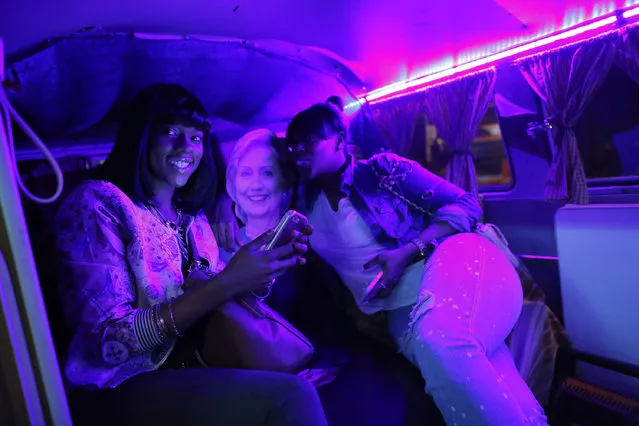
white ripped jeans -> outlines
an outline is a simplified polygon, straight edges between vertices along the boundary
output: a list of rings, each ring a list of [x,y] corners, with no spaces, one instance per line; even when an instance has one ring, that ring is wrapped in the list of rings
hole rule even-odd
[[[547,425],[546,417],[531,391],[518,372],[504,341],[517,321],[524,300],[519,278],[514,268],[506,257],[493,243],[478,235],[466,233],[452,236],[441,243],[426,264],[422,278],[419,302],[413,306],[389,311],[389,330],[399,345],[401,353],[420,369],[426,383],[426,390],[434,399],[448,426],[500,426]]]

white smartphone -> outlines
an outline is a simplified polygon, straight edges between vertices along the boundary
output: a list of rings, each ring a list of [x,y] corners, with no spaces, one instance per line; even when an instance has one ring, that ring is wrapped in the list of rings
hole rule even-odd
[[[275,229],[274,234],[270,241],[264,246],[264,250],[270,250],[281,247],[291,242],[293,235],[293,231],[297,231],[302,232],[308,225],[308,218],[299,212],[293,210],[289,210],[284,215]]]

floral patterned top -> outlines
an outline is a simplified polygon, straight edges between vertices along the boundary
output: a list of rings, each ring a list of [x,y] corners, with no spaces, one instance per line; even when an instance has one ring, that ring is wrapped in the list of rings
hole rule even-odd
[[[147,308],[181,295],[184,281],[181,258],[176,234],[143,205],[136,204],[118,188],[111,183],[100,181],[89,181],[72,192],[59,210],[56,220],[57,242],[62,261],[61,288],[64,312],[72,333],[72,339],[64,370],[69,387],[90,389],[111,388],[140,373],[155,370],[165,361],[173,348],[175,341],[153,348],[137,337],[136,331],[147,316],[143,315]],[[223,266],[219,262],[219,250],[205,215],[199,215],[187,221],[200,255],[218,270]]]

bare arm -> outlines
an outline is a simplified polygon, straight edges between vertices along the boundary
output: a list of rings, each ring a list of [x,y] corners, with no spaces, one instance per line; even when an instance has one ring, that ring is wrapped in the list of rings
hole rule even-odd
[[[175,328],[181,333],[188,329],[194,324],[234,296],[233,287],[225,278],[224,273],[211,278],[204,278],[181,296],[173,301],[169,307],[169,303],[165,303],[160,306],[160,314],[167,325],[166,329],[172,337],[178,337]]]
[[[177,331],[185,330],[225,302],[234,297],[248,292],[262,290],[276,278],[280,276],[289,268],[299,264],[304,264],[306,260],[302,257],[307,251],[307,236],[296,232],[291,243],[287,245],[271,251],[261,251],[261,247],[271,238],[271,233],[265,233],[240,249],[231,259],[228,266],[218,274],[212,277],[200,272],[195,272],[195,283],[191,285],[189,290],[170,304],[161,304],[160,311],[169,332],[172,336],[178,335]]]

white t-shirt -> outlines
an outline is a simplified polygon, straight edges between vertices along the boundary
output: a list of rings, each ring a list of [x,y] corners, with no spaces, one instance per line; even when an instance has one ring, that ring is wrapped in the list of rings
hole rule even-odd
[[[362,266],[386,249],[376,241],[368,225],[347,198],[340,200],[337,212],[333,211],[325,194],[321,192],[309,217],[309,221],[314,226],[314,231],[310,238],[310,243],[313,249],[327,262],[334,268],[344,283],[350,290],[357,304],[364,313],[371,314],[381,310],[392,310],[416,303],[424,267],[424,261],[411,264],[407,269],[392,293],[386,298],[373,300],[366,304],[361,304],[366,295],[366,288],[380,271],[378,266],[365,271]]]

